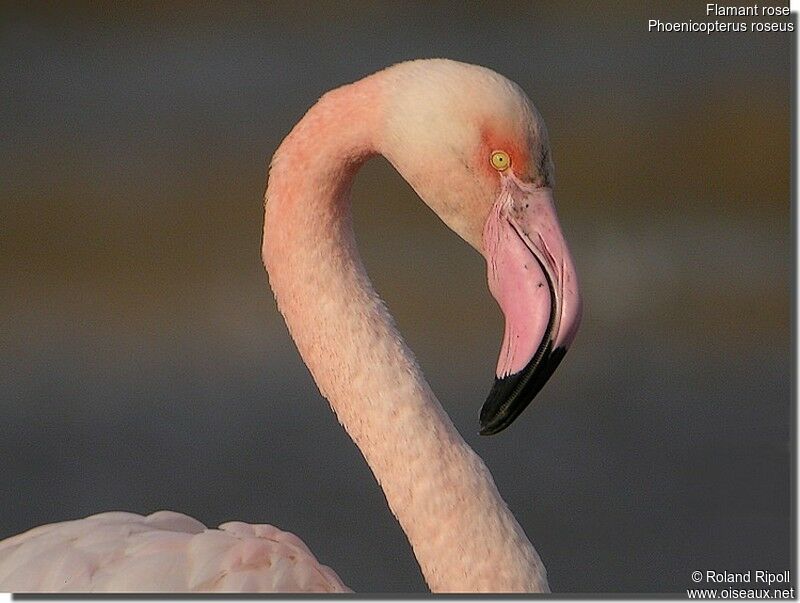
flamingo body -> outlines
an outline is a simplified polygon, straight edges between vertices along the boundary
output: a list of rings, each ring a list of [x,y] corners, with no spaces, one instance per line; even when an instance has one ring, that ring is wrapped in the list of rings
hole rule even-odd
[[[147,516],[123,512],[107,512],[77,520],[44,525],[0,542],[0,585],[2,590],[17,592],[301,592],[328,593],[349,591],[331,569],[319,563],[302,541],[294,535],[269,525],[251,525],[239,522],[229,522],[211,530],[190,516],[168,511],[161,511]]]

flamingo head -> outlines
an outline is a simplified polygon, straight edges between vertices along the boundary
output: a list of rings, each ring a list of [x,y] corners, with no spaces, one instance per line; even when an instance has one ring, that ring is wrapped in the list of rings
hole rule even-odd
[[[384,72],[388,86],[382,144],[384,154],[442,220],[483,255],[487,263],[489,289],[505,315],[505,330],[494,384],[480,413],[481,435],[496,434],[510,425],[536,396],[557,367],[572,342],[579,325],[582,307],[575,267],[555,212],[553,192],[554,174],[546,128],[537,110],[519,86],[489,69],[446,60],[429,60],[401,63]]]

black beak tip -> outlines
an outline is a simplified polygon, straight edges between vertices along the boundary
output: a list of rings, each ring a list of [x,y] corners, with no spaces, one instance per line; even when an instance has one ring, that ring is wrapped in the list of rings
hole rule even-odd
[[[532,396],[526,400],[521,395],[519,386],[525,371],[521,371],[518,373],[495,379],[493,386],[481,410],[480,417],[480,435],[494,435],[502,431],[509,426],[528,404],[532,400]]]
[[[553,373],[566,353],[566,348],[560,347],[553,350],[549,344],[540,357],[534,359],[522,370],[517,373],[501,378],[496,378],[493,386],[481,410],[480,417],[480,435],[494,435],[504,430],[519,416],[535,397]]]
[[[504,429],[504,426],[498,429],[490,425],[484,425],[482,424],[480,429],[478,433],[481,436],[487,436],[494,435],[498,433]]]

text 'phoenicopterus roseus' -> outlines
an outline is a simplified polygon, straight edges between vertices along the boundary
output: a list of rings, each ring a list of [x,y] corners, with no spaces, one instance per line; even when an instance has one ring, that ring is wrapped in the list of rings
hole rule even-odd
[[[476,592],[548,591],[545,570],[534,548],[500,496],[486,466],[461,437],[435,397],[366,274],[356,248],[349,206],[351,182],[360,166],[373,155],[384,155],[446,224],[486,257],[490,290],[505,314],[505,331],[494,385],[480,414],[481,434],[494,434],[506,428],[532,400],[560,362],[578,327],[581,309],[575,270],[554,211],[553,169],[545,126],[537,110],[517,85],[488,69],[446,60],[420,60],[400,64],[325,94],[286,137],[272,160],[266,196],[263,257],[277,302],[300,352],[321,391],[364,456],[385,493],[389,505],[407,535],[428,585],[435,591]],[[80,520],[42,526],[0,542],[0,589],[17,591],[348,591],[333,571],[319,563],[298,538],[271,526],[228,523],[213,531],[188,516],[164,511],[145,517],[129,513],[105,513]]]

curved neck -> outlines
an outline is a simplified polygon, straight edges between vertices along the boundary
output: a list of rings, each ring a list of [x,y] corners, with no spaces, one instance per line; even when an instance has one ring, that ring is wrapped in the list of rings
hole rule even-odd
[[[379,77],[372,77],[328,93],[304,116],[273,157],[266,197],[263,256],[277,303],[299,350],[323,395],[328,399],[339,420],[363,454],[409,540],[430,589],[440,592],[527,592],[548,590],[544,569],[535,550],[501,498],[486,466],[464,441],[437,400],[367,276],[356,248],[350,212],[350,190],[354,174],[366,159],[380,152],[381,140],[383,83]]]

